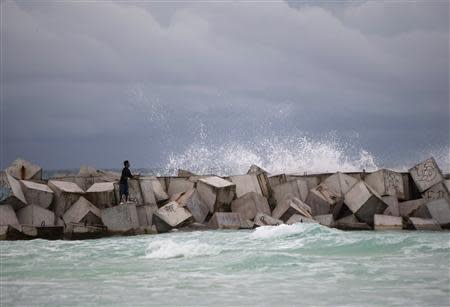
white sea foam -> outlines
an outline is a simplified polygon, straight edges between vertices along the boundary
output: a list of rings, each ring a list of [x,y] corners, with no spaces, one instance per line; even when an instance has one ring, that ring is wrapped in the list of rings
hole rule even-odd
[[[256,228],[249,236],[250,239],[269,239],[297,234],[304,232],[307,228],[313,226],[309,224],[297,223],[290,225],[284,224],[277,226],[264,226]]]
[[[162,259],[179,258],[184,257],[188,258],[197,256],[214,255],[218,254],[221,250],[216,246],[212,246],[205,243],[201,243],[197,240],[192,240],[177,242],[170,239],[162,239],[151,242],[148,246],[145,252],[146,253],[145,258],[150,259]]]

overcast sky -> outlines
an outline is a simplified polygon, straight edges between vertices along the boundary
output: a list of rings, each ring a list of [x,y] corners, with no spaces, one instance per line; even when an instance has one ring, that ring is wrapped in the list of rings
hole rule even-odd
[[[130,1],[1,1],[2,105],[2,169],[18,156],[29,159],[47,168],[77,168],[83,163],[100,167],[120,167],[121,160],[130,159],[134,166],[147,167],[164,166],[171,154],[185,151],[190,145],[205,142],[212,147],[231,142],[261,146],[261,139],[290,139],[305,135],[312,139],[320,139],[332,135],[343,142],[354,142],[374,155],[380,163],[421,158],[424,152],[443,149],[449,155],[449,1],[246,1],[242,2],[226,1],[207,3],[200,1]]]

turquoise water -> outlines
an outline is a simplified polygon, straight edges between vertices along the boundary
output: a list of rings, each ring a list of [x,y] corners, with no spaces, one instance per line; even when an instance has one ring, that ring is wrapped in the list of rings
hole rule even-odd
[[[2,306],[239,306],[338,306],[450,306],[450,232],[345,232],[311,224],[297,224],[292,226],[263,227],[250,231],[223,231],[177,232],[167,234],[112,238],[82,241],[48,241],[44,240],[1,242],[2,281],[1,290]]]

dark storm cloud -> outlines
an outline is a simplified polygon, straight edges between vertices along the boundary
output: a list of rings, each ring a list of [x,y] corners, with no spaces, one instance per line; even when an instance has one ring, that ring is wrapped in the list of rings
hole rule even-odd
[[[393,142],[411,150],[417,144],[449,144],[448,65],[448,1],[405,1],[383,2],[368,1],[322,2],[219,2],[207,4],[203,2],[134,2],[110,1],[90,2],[2,1],[2,55],[4,139],[6,164],[17,156],[23,156],[49,167],[75,167],[82,163],[95,164],[102,167],[115,166],[125,155],[143,167],[163,164],[169,152],[179,150],[197,139],[202,125],[216,142],[232,137],[250,139],[261,134],[277,133],[286,135],[300,131],[317,134],[333,131],[344,134],[358,133],[366,146],[377,153],[383,153]]]

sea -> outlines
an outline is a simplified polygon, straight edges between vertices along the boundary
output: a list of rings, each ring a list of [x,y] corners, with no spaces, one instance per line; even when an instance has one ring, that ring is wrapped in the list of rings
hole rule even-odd
[[[450,233],[419,231],[359,231],[349,232],[328,228],[314,223],[260,227],[254,230],[174,232],[164,234],[109,238],[79,241],[50,241],[42,240],[1,242],[1,306],[450,306]]]

